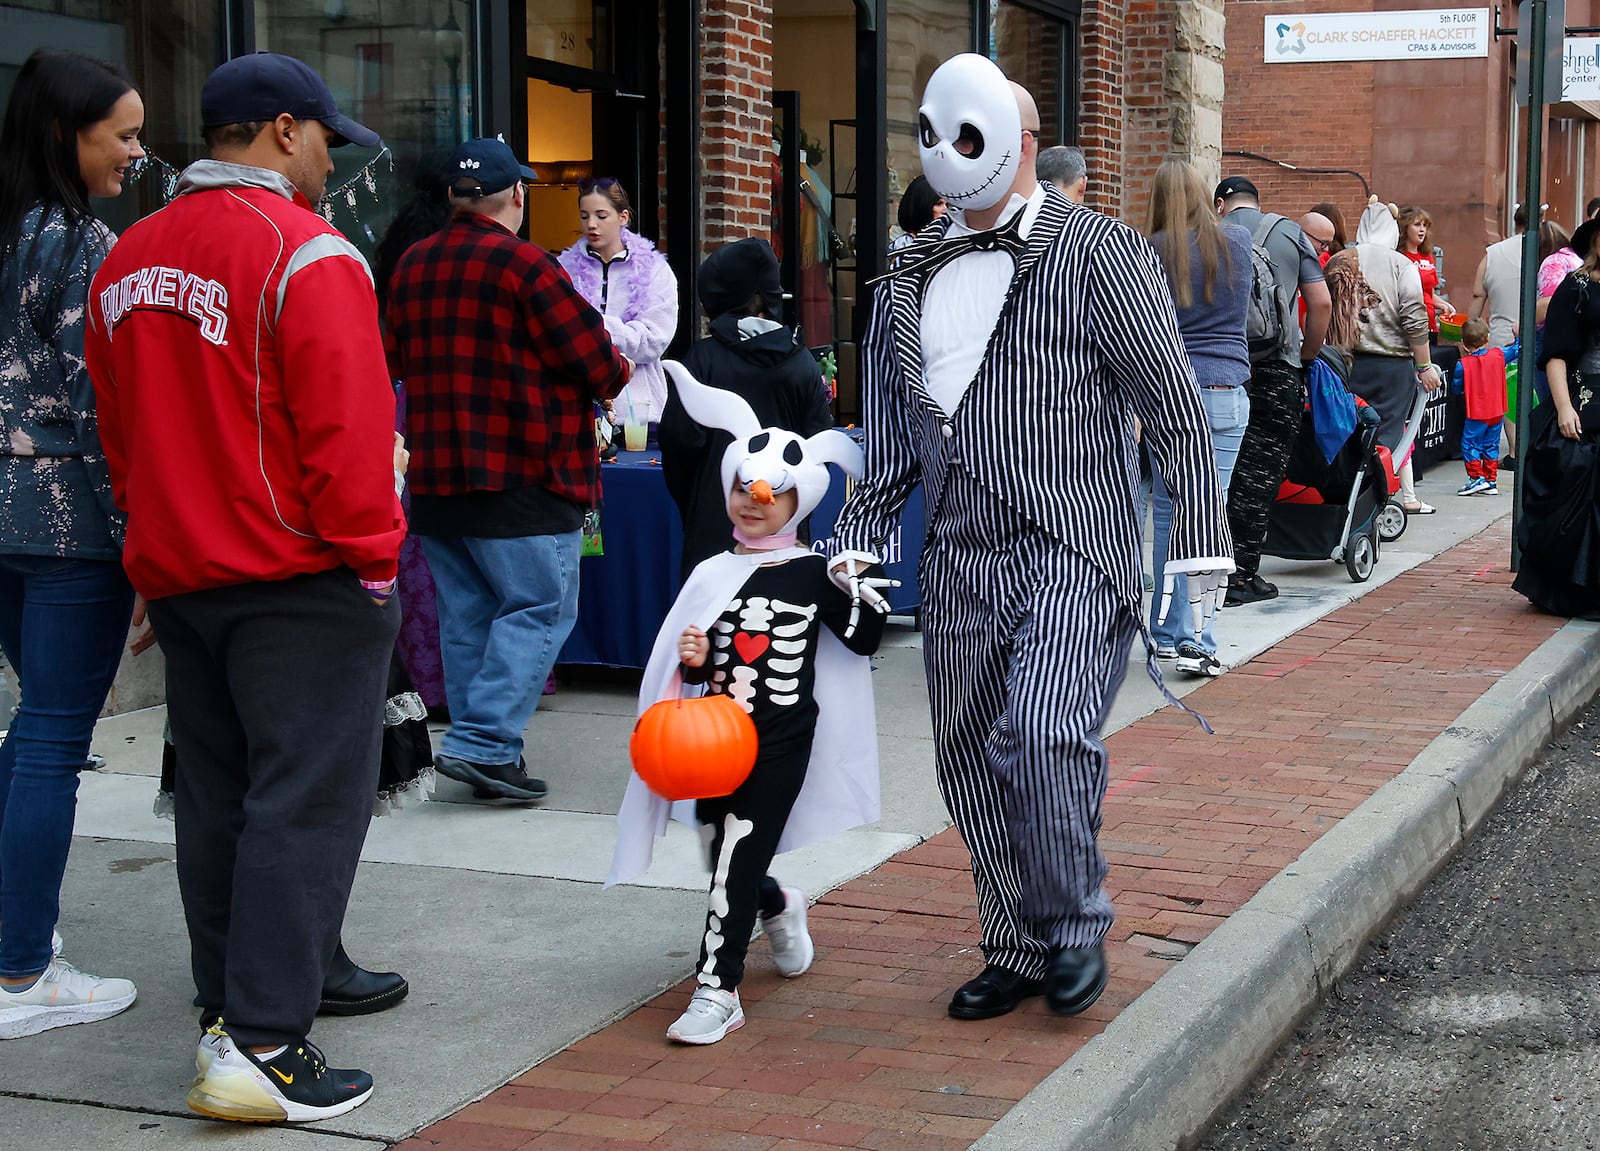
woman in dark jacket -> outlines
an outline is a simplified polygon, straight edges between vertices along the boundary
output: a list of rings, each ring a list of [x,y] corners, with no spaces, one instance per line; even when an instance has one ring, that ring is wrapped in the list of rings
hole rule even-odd
[[[79,772],[87,761],[94,726],[117,671],[135,597],[120,563],[124,529],[97,429],[95,397],[84,359],[84,334],[93,278],[115,238],[91,213],[88,197],[116,197],[142,151],[138,139],[145,115],[139,95],[116,66],[74,53],[40,49],[27,59],[14,82],[0,142],[0,352],[0,647],[20,682],[20,704],[0,752],[0,1039],[113,1016],[132,1004],[137,993],[131,981],[91,977],[60,958],[54,931],[73,828]]]
[[[833,425],[818,361],[799,341],[797,332],[772,318],[782,305],[778,261],[770,245],[763,239],[747,238],[722,247],[702,264],[696,284],[700,301],[710,319],[710,335],[696,343],[682,360],[690,373],[704,384],[734,392],[750,403],[762,425],[782,428],[807,437]],[[669,397],[660,427],[660,448],[665,481],[683,519],[684,543],[680,574],[685,579],[699,562],[730,548],[734,543],[726,510],[727,492],[721,490],[721,458],[732,437],[726,432],[699,426],[686,413],[669,379]]]
[[[1600,282],[1600,219],[1581,224],[1572,237],[1572,247],[1585,261],[1561,282],[1550,302],[1537,361],[1546,373],[1551,400],[1534,408],[1519,478],[1525,502],[1517,530],[1522,559],[1512,588],[1551,614],[1600,619]]]

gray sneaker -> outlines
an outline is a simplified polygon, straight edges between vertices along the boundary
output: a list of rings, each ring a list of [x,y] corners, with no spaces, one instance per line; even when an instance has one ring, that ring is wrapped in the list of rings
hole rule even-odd
[[[136,987],[126,979],[101,978],[80,971],[57,955],[41,975],[23,990],[0,989],[0,1039],[16,1039],[64,1026],[93,1022],[114,1016],[130,1007],[136,999]]]
[[[786,901],[785,910],[777,915],[763,918],[763,929],[771,944],[774,963],[780,973],[787,978],[794,978],[808,970],[814,960],[814,946],[807,929],[807,897],[800,889],[785,887],[782,891]]]
[[[718,1042],[730,1032],[744,1026],[744,1015],[737,991],[729,992],[702,986],[697,988],[685,1012],[667,1029],[667,1037],[674,1042],[691,1045],[708,1045]]]

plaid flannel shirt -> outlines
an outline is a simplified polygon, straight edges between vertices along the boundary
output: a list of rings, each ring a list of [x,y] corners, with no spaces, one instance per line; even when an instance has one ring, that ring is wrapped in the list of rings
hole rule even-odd
[[[392,374],[406,386],[406,435],[412,456],[407,480],[414,494],[445,496],[474,491],[500,491],[539,486],[587,508],[600,500],[593,402],[615,396],[628,381],[628,363],[613,346],[601,316],[578,294],[554,258],[482,214],[460,212],[441,232],[412,246],[400,260],[390,284],[385,337]]]

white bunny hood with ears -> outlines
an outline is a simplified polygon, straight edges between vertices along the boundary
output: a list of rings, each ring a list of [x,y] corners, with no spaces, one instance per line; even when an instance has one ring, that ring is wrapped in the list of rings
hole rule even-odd
[[[1400,236],[1398,222],[1388,206],[1374,198],[1364,210],[1358,226],[1356,240],[1357,244],[1373,244],[1393,249],[1397,249]]]
[[[855,479],[864,473],[864,452],[846,433],[830,428],[807,438],[778,427],[763,428],[746,399],[734,393],[700,383],[680,362],[665,360],[661,364],[676,386],[678,396],[689,416],[702,426],[725,430],[735,438],[722,458],[721,472],[724,500],[736,482],[760,501],[794,488],[799,502],[795,515],[779,530],[791,533],[814,509],[829,489],[828,463],[835,464]]]

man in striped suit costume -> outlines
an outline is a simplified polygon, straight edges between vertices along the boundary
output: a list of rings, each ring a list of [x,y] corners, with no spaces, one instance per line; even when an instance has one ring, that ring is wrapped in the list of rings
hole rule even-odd
[[[923,638],[941,792],[972,854],[987,967],[955,993],[949,1012],[960,1019],[993,1017],[1042,992],[1052,1010],[1073,1015],[1095,1002],[1107,979],[1101,943],[1113,920],[1097,841],[1108,759],[1099,734],[1140,624],[1141,572],[1134,417],[1174,497],[1174,526],[1167,574],[1184,573],[1196,613],[1214,611],[1233,552],[1206,424],[1165,279],[1153,250],[1134,230],[1038,184],[1034,166],[1039,118],[1032,99],[984,57],[967,54],[948,61],[931,77],[920,114],[924,171],[956,209],[917,237],[899,271],[876,292],[862,356],[867,472],[836,523],[833,573],[869,603],[878,599],[868,581],[850,578],[881,547],[914,486],[923,484],[928,515],[921,569]]]

